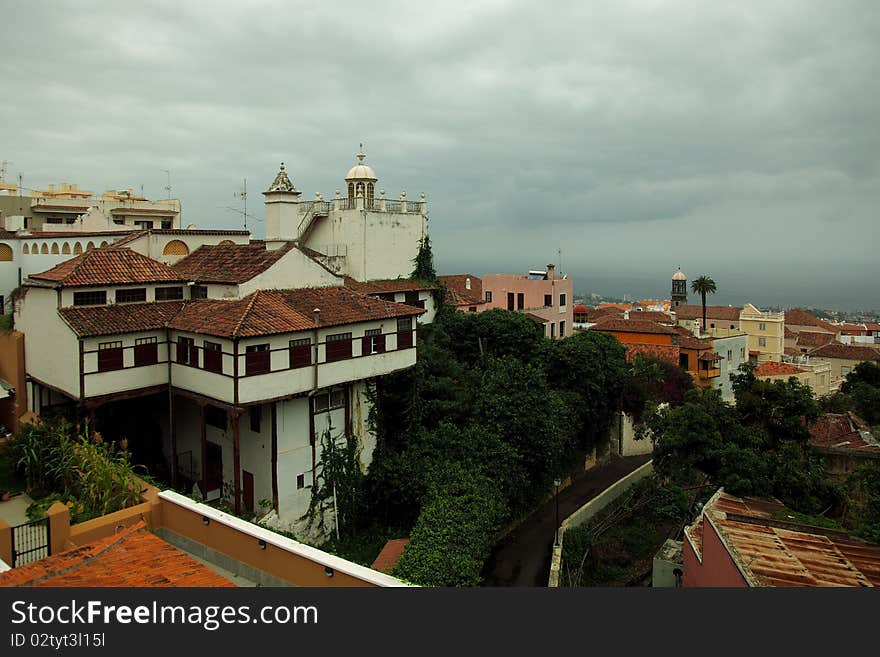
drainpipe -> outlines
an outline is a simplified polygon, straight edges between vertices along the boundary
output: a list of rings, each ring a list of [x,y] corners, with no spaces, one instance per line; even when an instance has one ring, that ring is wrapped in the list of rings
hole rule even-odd
[[[319,352],[318,339],[319,335],[318,331],[318,327],[320,323],[320,309],[316,307],[313,311],[313,319],[315,326],[313,337],[314,343],[313,383],[313,393],[318,389],[318,362]]]

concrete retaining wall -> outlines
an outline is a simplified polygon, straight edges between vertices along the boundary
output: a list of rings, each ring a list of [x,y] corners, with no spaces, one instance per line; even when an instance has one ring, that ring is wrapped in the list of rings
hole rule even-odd
[[[559,530],[559,544],[554,546],[548,583],[548,587],[558,587],[564,539],[565,532],[570,528],[580,526],[586,523],[596,514],[618,498],[633,485],[653,473],[653,461],[649,461],[607,488],[571,514],[561,524]]]

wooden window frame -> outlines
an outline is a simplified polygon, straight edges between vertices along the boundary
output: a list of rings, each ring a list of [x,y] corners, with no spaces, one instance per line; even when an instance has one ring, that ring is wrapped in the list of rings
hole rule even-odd
[[[105,372],[123,369],[124,365],[124,353],[122,341],[111,341],[109,342],[103,342],[98,344],[98,372]]]
[[[222,374],[223,369],[222,344],[217,342],[203,341],[202,352],[202,368],[206,371]]]
[[[135,341],[134,354],[134,363],[135,367],[154,365],[158,363],[158,339],[155,335],[150,337],[137,338]]]

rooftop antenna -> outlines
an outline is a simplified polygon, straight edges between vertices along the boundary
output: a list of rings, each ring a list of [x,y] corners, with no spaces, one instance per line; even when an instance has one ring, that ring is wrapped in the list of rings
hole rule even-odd
[[[560,247],[558,250],[558,264],[560,276],[563,272],[562,259],[562,250]]]
[[[248,216],[247,209],[247,179],[244,177],[242,186],[241,191],[236,194],[242,201],[243,205],[243,209],[241,213],[244,219],[244,229],[247,230],[247,220]]]
[[[163,170],[166,174],[167,180],[165,188],[167,195],[167,197],[170,201],[171,197],[171,191],[170,170]]]

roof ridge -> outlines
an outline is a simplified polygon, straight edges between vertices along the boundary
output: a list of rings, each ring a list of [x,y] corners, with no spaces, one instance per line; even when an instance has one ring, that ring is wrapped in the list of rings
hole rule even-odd
[[[238,321],[234,327],[231,335],[235,338],[238,334],[244,321],[250,313],[258,297],[263,290],[257,289],[252,295]]]

